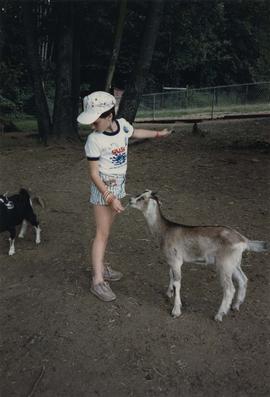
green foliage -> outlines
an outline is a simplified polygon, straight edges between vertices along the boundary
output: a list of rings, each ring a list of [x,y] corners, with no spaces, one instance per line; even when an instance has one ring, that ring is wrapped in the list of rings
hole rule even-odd
[[[146,92],[159,91],[166,85],[182,87],[197,87],[270,80],[270,1],[266,0],[257,1],[249,0],[210,0],[206,1],[166,0],[162,24],[156,46],[150,73],[147,80]],[[80,34],[81,66],[81,87],[88,90],[103,89],[113,43],[113,35],[117,18],[118,0],[78,1],[79,18],[75,23],[75,31]],[[6,2],[2,17],[5,41],[1,52],[3,56],[0,65],[0,101],[1,111],[5,113],[20,111],[35,114],[31,76],[27,65],[25,39],[22,25],[20,1]],[[140,50],[148,1],[129,0],[128,8],[120,52],[113,83],[115,87],[124,88],[129,79]],[[42,64],[44,87],[48,99],[51,115],[53,110],[54,95],[56,33],[58,22],[55,7],[57,0],[53,0],[49,3],[43,2],[33,2],[36,6],[42,4],[45,12],[39,18],[37,36],[39,44],[47,40],[48,54]]]
[[[16,104],[12,101],[0,95],[0,111],[1,115],[15,114],[17,109],[16,108]]]
[[[270,13],[270,1],[258,1],[249,0],[241,1],[195,1],[189,2],[185,1],[171,0],[167,4],[163,23],[152,67],[152,73],[160,87],[168,85],[182,87],[189,86],[198,87],[237,83],[244,83],[263,80],[269,76],[269,47],[270,24],[268,20]]]

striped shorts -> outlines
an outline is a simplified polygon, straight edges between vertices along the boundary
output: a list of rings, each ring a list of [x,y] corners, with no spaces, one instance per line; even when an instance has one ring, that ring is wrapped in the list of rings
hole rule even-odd
[[[112,192],[115,197],[119,199],[120,199],[126,196],[125,187],[126,176],[124,175],[106,175],[100,172],[100,176],[103,181],[108,188],[109,191]],[[91,203],[95,205],[103,205],[103,206],[107,205],[106,201],[104,200],[103,196],[94,183],[91,184],[91,188],[90,203]]]

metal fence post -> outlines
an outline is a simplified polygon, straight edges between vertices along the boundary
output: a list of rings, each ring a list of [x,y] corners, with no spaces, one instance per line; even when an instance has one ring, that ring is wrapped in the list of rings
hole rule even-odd
[[[155,120],[156,106],[156,94],[154,94],[153,97],[153,120]]]
[[[248,101],[248,90],[249,86],[247,85],[246,85],[245,100],[245,105],[247,105]]]
[[[214,109],[215,95],[216,89],[215,88],[213,89],[212,102],[211,115],[211,119],[213,119]]]
[[[188,109],[189,103],[189,88],[187,84],[185,92],[185,109]]]

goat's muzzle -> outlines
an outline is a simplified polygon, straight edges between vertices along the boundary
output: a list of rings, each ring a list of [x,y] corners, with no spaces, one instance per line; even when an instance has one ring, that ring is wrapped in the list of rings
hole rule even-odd
[[[137,201],[135,197],[131,197],[129,200],[129,206],[134,207],[136,206]]]

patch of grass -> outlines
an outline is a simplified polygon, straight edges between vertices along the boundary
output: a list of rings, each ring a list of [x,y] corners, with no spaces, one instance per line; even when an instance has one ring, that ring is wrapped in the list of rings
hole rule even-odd
[[[16,119],[11,120],[13,121],[13,122],[21,132],[37,132],[38,130],[37,120],[34,118],[30,118],[26,117],[28,118]]]
[[[189,116],[193,115],[194,116],[203,115],[211,118],[212,110],[211,106],[202,107],[197,107],[193,107],[185,108],[172,108],[155,109],[155,111],[147,109],[139,108],[136,119],[143,118],[163,118],[161,117],[171,118]],[[247,113],[251,113],[270,112],[270,105],[267,103],[263,103],[261,104],[253,104],[239,105],[235,104],[214,106],[213,111],[213,115],[215,116],[219,115],[239,113],[243,114]]]

